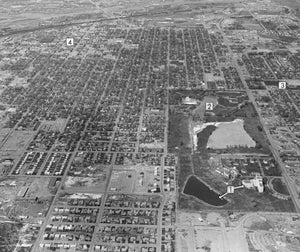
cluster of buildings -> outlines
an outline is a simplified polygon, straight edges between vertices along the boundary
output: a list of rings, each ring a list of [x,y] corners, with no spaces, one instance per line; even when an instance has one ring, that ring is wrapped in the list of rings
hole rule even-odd
[[[0,45],[5,48],[2,58],[6,63],[5,70],[18,77],[24,85],[15,86],[9,85],[9,80],[4,80],[8,85],[0,96],[2,102],[6,104],[9,111],[5,127],[13,130],[35,132],[26,146],[20,158],[13,160],[15,164],[9,175],[57,177],[64,179],[65,175],[77,177],[91,177],[102,172],[105,178],[109,169],[121,168],[128,163],[144,163],[155,166],[155,176],[161,176],[157,183],[162,190],[155,195],[162,193],[174,196],[176,188],[175,156],[167,155],[168,99],[168,88],[202,88],[206,85],[213,89],[244,89],[237,68],[228,60],[229,49],[221,32],[217,32],[217,26],[212,27],[215,32],[210,32],[202,25],[192,28],[137,27],[133,29],[114,24],[106,25],[94,23],[58,30],[54,38],[46,42],[41,42],[37,31],[17,38],[6,37]],[[126,195],[117,195],[112,192],[102,191],[105,201],[100,197],[94,199],[75,196],[66,200],[60,197],[50,215],[49,223],[42,227],[42,237],[39,243],[41,249],[52,250],[63,248],[70,249],[74,247],[79,251],[87,251],[91,249],[95,251],[130,251],[131,248],[120,243],[144,244],[138,251],[173,251],[175,236],[176,198],[172,196],[165,204],[160,200],[146,197],[139,199]],[[298,66],[294,55],[281,53],[257,55],[249,53],[243,55],[241,59],[251,78],[272,79],[297,74]],[[236,177],[240,174],[255,177],[242,182],[246,188],[256,188],[259,192],[263,191],[262,177],[254,172],[267,173],[268,169],[258,164],[258,171],[246,164],[240,168],[234,165],[215,169],[225,177]],[[283,117],[287,112],[291,118],[296,118],[298,104],[290,102],[278,114]],[[277,95],[275,91],[274,99],[296,99],[295,94]],[[186,96],[182,103],[189,105],[198,105],[198,100]],[[129,236],[122,235],[122,230],[116,229],[119,224],[128,227]],[[74,46],[66,46],[66,35],[74,40]],[[99,222],[103,228],[97,231],[95,226]],[[98,237],[97,244],[92,244],[93,237]],[[236,103],[236,99],[231,99],[231,103]],[[162,233],[162,237],[158,237],[156,233]],[[104,208],[100,214],[101,203]],[[30,50],[27,46],[30,39]],[[281,109],[277,105],[276,112]]]
[[[139,227],[132,227],[112,226],[108,226],[104,227],[100,227],[98,231],[97,230],[96,242],[115,243],[140,244],[149,244],[149,245],[158,243],[157,242],[157,229],[155,228]]]
[[[298,168],[300,164],[299,156],[300,154],[300,144],[298,137],[300,130],[300,120],[299,122],[300,114],[300,91],[297,89],[289,89],[289,83],[287,80],[287,89],[283,90],[279,90],[278,85],[271,86],[267,86],[267,90],[265,91],[256,92],[255,97],[264,122],[269,130],[271,136],[282,161],[285,169],[289,175],[289,176],[295,183],[298,194],[300,194],[300,188],[296,185],[300,182],[298,178],[300,173]],[[260,102],[264,99],[264,103]],[[265,100],[267,96],[269,99]]]
[[[263,193],[264,189],[264,187],[262,177],[260,174],[255,174],[255,177],[252,179],[242,180],[242,186],[243,184],[245,188],[250,189],[255,188],[257,189],[259,193]]]

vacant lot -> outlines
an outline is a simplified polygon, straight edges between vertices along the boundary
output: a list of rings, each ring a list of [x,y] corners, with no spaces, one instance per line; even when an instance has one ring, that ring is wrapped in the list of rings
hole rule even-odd
[[[103,176],[99,175],[100,176],[88,177],[81,177],[67,176],[66,180],[64,183],[65,189],[71,190],[75,191],[74,190],[76,187],[76,191],[85,192],[93,191],[96,190],[102,192],[105,190],[106,182],[106,177],[104,174]]]
[[[0,143],[2,143],[9,132],[11,130],[8,128],[4,128],[6,129],[1,129],[0,132]]]
[[[42,198],[49,197],[53,196],[49,189],[49,184],[51,180],[51,178],[37,178],[28,183],[28,190],[26,194],[26,197],[29,198],[33,198],[37,197]]]
[[[238,118],[244,120],[244,129],[248,134],[256,143],[255,150],[266,154],[270,154],[269,142],[264,131],[260,122],[256,111],[251,103],[247,103],[240,107],[232,110],[222,111],[218,111],[215,116],[206,117],[206,122],[230,122]],[[247,150],[242,150],[245,151]]]
[[[235,121],[229,122],[218,123],[217,128],[208,139],[207,148],[218,149],[225,149],[230,146],[240,146],[255,147],[255,142],[247,133],[244,129],[244,121],[240,119],[236,119]]]
[[[136,178],[136,174],[135,171],[124,171],[115,170],[112,174],[109,186],[109,191],[119,192],[126,193],[132,193],[133,191],[134,182]]]
[[[29,142],[33,137],[36,132],[32,131],[16,131],[11,135],[10,135],[2,148],[2,150],[17,150],[24,149]]]
[[[4,223],[0,223],[0,251],[3,252],[9,252],[14,251],[15,246],[17,243],[19,239],[18,234],[23,225],[22,223],[12,223],[6,222]]]

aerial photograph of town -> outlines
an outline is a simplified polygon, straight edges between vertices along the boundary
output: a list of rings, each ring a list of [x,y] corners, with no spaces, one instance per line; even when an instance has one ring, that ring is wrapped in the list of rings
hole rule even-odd
[[[277,252],[300,252],[300,0],[0,0],[0,252]]]

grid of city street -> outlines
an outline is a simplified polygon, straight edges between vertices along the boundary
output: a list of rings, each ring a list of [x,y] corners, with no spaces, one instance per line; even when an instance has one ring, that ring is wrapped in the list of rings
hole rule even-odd
[[[143,0],[121,3],[114,1],[116,7],[105,1],[84,1],[73,10],[80,6],[82,13],[43,20],[37,27],[34,16],[25,28],[18,27],[18,20],[9,28],[0,20],[0,172],[0,252],[48,252],[52,251],[89,252],[210,252],[299,251],[300,242],[300,46],[299,9],[267,1],[227,1],[208,4],[172,1],[161,3],[153,1],[142,9]],[[22,12],[17,5],[13,5],[11,15]],[[99,11],[90,15],[86,14],[91,6]],[[33,14],[35,9],[24,4]]]

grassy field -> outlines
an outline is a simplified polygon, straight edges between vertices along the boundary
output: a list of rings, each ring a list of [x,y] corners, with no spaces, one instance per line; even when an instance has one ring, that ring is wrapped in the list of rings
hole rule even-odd
[[[243,189],[229,196],[232,201],[230,208],[234,210],[257,211],[271,211],[290,212],[294,212],[295,210],[294,206],[291,200],[282,200],[272,196],[272,193],[267,187],[263,193],[259,193],[254,190]]]
[[[189,196],[182,194],[179,195],[178,203],[179,209],[181,209],[193,211],[197,211],[202,210],[207,208],[207,207],[205,208],[205,204],[201,202],[192,196]]]
[[[180,113],[174,112],[176,113],[171,113],[169,117],[169,124],[168,145],[168,151],[173,153],[177,151],[175,150],[178,149],[190,148],[191,146],[191,141],[189,133],[189,123],[188,116],[182,113]]]
[[[196,175],[207,183],[213,187],[213,188],[221,193],[226,192],[227,188],[227,186],[225,185],[223,177],[222,177],[214,172],[213,169],[211,169],[207,159],[201,155],[197,154],[193,154],[192,159],[195,176]]]
[[[259,119],[258,115],[254,108],[254,106],[250,103],[246,105],[245,105],[242,110],[235,113],[236,114],[233,115],[238,116],[242,113],[244,116],[244,128],[246,131],[252,138],[256,143],[256,145],[255,149],[259,151],[267,154],[271,154],[269,142],[264,131],[260,122]]]
[[[179,192],[182,192],[184,184],[188,176],[194,174],[193,165],[191,157],[191,154],[188,152],[183,152],[183,151],[179,153],[179,161],[178,163],[179,169],[177,169],[178,187]]]
[[[16,244],[17,244],[19,239],[18,234],[20,230],[23,226],[23,224],[19,223],[10,223],[6,222],[4,223],[0,223],[0,251],[3,252],[9,252],[14,251],[15,245]]]
[[[253,138],[256,143],[256,149],[266,154],[270,154],[271,153],[270,149],[270,145],[265,133],[263,130],[258,118],[256,117],[252,118],[245,118],[245,120],[244,127],[247,133]]]

